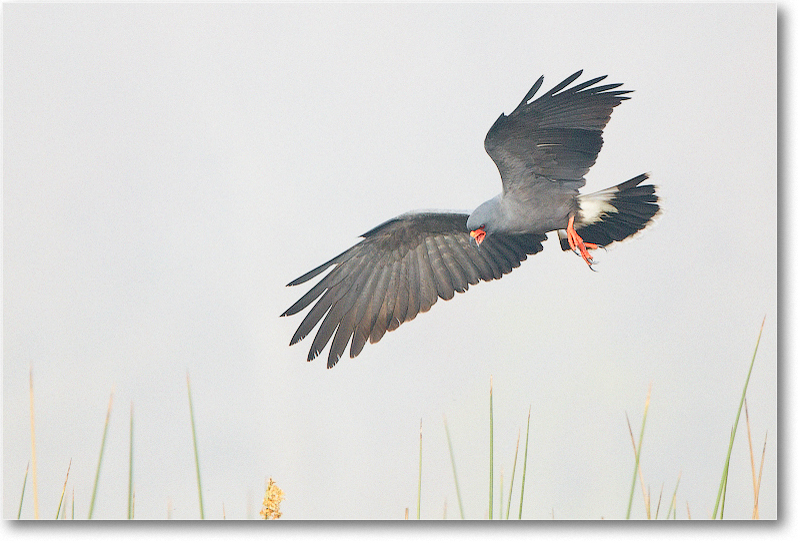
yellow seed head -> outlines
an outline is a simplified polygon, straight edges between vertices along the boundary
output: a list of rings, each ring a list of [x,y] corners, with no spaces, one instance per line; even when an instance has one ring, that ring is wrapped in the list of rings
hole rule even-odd
[[[274,519],[278,519],[283,515],[280,511],[280,504],[284,497],[284,491],[278,487],[271,478],[270,478],[266,488],[263,504],[263,508],[260,512],[261,517],[266,520]]]

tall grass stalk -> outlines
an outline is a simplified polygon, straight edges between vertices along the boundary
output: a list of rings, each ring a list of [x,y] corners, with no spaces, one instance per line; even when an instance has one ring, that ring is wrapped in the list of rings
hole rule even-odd
[[[520,500],[519,515],[518,519],[521,520],[524,494],[526,473],[527,462],[528,452],[528,444],[529,432],[530,420],[531,408],[529,405],[529,412],[528,416],[526,433],[525,454],[524,458],[522,479],[520,493]]]
[[[757,492],[756,481],[755,467],[754,462],[754,456],[752,444],[751,429],[749,419],[749,415],[747,403],[745,398],[744,407],[746,418],[746,427],[747,431],[748,445],[750,455],[751,467],[751,471],[753,480],[754,500],[754,504]]]
[[[29,374],[30,409],[31,429],[32,464],[32,480],[34,509],[34,517],[37,521],[39,518],[38,494],[37,475],[36,450],[34,404],[34,394],[32,370],[31,367]]]
[[[133,402],[131,402],[130,419],[129,453],[129,470],[128,493],[128,511],[127,516],[128,520],[133,519],[133,439],[134,435],[133,430],[134,430],[133,413]]]
[[[632,502],[635,489],[635,484],[637,476],[639,472],[639,466],[641,450],[647,414],[649,406],[651,390],[651,386],[649,386],[644,411],[638,447],[635,447],[635,465],[628,506],[626,515],[626,519],[629,519],[632,506]]]
[[[201,520],[204,520],[204,510],[203,503],[201,479],[196,435],[195,422],[194,417],[189,373],[187,371],[187,387],[189,403],[191,424],[196,472],[198,488],[200,515]]]
[[[30,460],[26,466],[26,470],[24,478],[20,501],[19,506],[17,519],[19,520],[21,516],[21,513],[24,497],[28,473],[30,465]]]
[[[676,512],[677,506],[676,501],[676,497],[679,484],[681,476],[680,472],[677,480],[675,489],[673,493],[669,508],[667,513],[666,518],[669,519],[670,515],[673,511]]]
[[[766,443],[766,434],[765,436],[764,447],[762,450],[761,464],[758,476],[756,479],[756,474],[754,461],[754,457],[751,434],[751,429],[749,420],[749,416],[746,399],[744,404],[746,419],[746,423],[751,464],[751,469],[753,481],[754,499],[754,504],[752,518],[754,520],[759,518],[758,507],[758,501],[760,490],[761,475],[763,470],[763,466]]]
[[[504,479],[503,474],[504,476],[502,465],[500,469],[499,492],[499,497],[500,501],[499,506],[499,517],[502,521],[503,501],[503,485]]]
[[[422,461],[422,419],[420,420],[419,443],[419,459],[418,482],[418,486],[417,509],[417,520],[420,520],[421,493],[421,483]]]
[[[650,519],[650,512],[648,500],[648,496],[645,490],[645,487],[641,470],[641,464],[638,464],[638,475],[642,492],[647,518]],[[635,459],[637,456],[637,448],[631,425],[627,413],[626,414],[626,421],[628,426],[634,454]]]
[[[493,520],[493,410],[492,387],[492,378],[490,375],[490,388],[489,401],[490,405],[489,428],[490,439],[489,448],[489,459],[490,463],[489,470],[489,519]]]
[[[521,431],[518,431],[518,437],[515,452],[514,462],[513,462],[511,478],[507,508],[506,515],[506,520],[508,520],[510,513],[511,499],[513,492],[513,485],[515,476],[515,472],[518,454],[520,439]],[[502,509],[501,512],[502,515]]]
[[[767,434],[765,437],[764,444],[762,450],[762,454],[759,472],[757,484],[757,489],[755,497],[754,509],[753,518],[758,520],[759,516],[758,508],[759,504],[760,489],[761,479],[763,472],[764,459],[765,455],[766,448]]]
[[[461,519],[464,520],[464,515],[460,492],[459,488],[457,475],[456,468],[453,451],[449,430],[445,416],[443,415],[444,424],[445,428],[448,445],[453,472],[459,509]]]
[[[108,426],[113,403],[113,388],[112,390],[108,406],[105,422],[99,457],[90,505],[88,516],[88,520],[92,518],[99,478],[106,441]]]
[[[714,509],[712,519],[716,519],[719,508],[720,519],[723,519],[724,509],[724,494],[727,484],[728,473],[732,449],[735,437],[736,430],[745,399],[746,393],[757,352],[763,330],[766,317],[763,319],[749,369],[747,375],[734,424],[731,432],[728,450],[722,476]],[[722,504],[721,510],[720,503]]]
[[[59,515],[62,511],[61,507],[62,507],[65,492],[68,481],[69,473],[71,466],[71,459],[70,459],[64,485],[62,489],[61,497],[60,498],[57,513],[54,519],[58,520]],[[63,510],[66,511],[66,506]]]
[[[662,481],[662,485],[660,490],[659,497],[657,504],[656,512],[655,515],[655,519],[658,519],[658,515],[660,510],[660,506],[663,495],[663,490],[664,484]]]

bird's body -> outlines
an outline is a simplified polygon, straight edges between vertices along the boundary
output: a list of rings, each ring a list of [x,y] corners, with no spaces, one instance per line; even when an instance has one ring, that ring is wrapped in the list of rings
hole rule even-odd
[[[542,191],[528,191],[512,188],[508,192],[499,194],[478,207],[470,216],[467,226],[472,231],[488,224],[488,216],[496,213],[497,225],[494,231],[512,234],[533,233],[543,233],[566,228],[569,217],[580,211],[577,199],[579,192],[558,190]]]
[[[529,256],[541,251],[547,232],[557,231],[563,248],[575,250],[592,266],[591,249],[624,239],[644,228],[660,210],[654,186],[641,184],[649,175],[642,174],[616,186],[583,196],[579,191],[602,146],[602,132],[614,107],[627,98],[617,84],[595,86],[604,76],[565,89],[582,74],[578,72],[532,102],[544,79],[540,78],[511,115],[501,115],[487,133],[484,146],[500,172],[504,191],[477,207],[471,214],[455,212],[410,212],[391,219],[363,234],[363,241],[288,284],[302,284],[333,266],[332,270],[281,316],[294,315],[314,302],[289,344],[299,342],[322,320],[307,358],[312,361],[332,338],[327,367],[334,366],[350,342],[350,357],[358,356],[367,340],[374,344],[385,334],[429,309],[440,298],[447,300],[482,280],[500,279]]]

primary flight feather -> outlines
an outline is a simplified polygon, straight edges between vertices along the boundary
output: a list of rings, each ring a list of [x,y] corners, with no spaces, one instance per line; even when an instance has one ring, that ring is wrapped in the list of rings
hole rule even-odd
[[[541,76],[511,115],[501,114],[486,136],[484,146],[500,172],[503,192],[477,207],[471,214],[452,212],[410,212],[389,220],[362,235],[361,242],[288,284],[299,285],[334,268],[281,316],[295,315],[313,304],[290,341],[291,346],[306,337],[321,321],[307,357],[310,362],[331,342],[327,365],[333,368],[350,343],[350,358],[357,356],[367,342],[376,343],[388,332],[426,311],[440,298],[447,300],[478,282],[501,278],[530,256],[542,250],[547,231],[557,231],[563,250],[572,249],[591,267],[593,258],[589,251],[626,238],[643,229],[660,210],[654,185],[641,185],[649,174],[642,174],[608,189],[582,196],[578,191],[585,183],[584,176],[595,162],[603,143],[602,132],[614,108],[632,91],[617,90],[622,84],[595,85],[607,76],[598,77],[568,88],[583,72],[578,71],[533,101],[544,80]]]

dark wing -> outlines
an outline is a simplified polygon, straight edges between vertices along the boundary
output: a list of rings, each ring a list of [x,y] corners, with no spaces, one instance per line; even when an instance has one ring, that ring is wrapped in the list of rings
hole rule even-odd
[[[368,339],[372,343],[379,341],[387,331],[391,331],[429,309],[439,298],[450,300],[456,292],[464,292],[473,284],[499,278],[515,269],[527,256],[541,251],[546,235],[494,235],[486,237],[479,248],[471,239],[466,224],[468,213],[425,212],[405,214],[386,222],[364,234],[363,240],[334,258],[291,282],[288,286],[304,283],[333,266],[332,270],[281,316],[294,315],[316,302],[301,322],[289,345],[299,342],[322,320],[309,352],[308,360],[314,360],[333,336],[327,364],[329,368],[336,364],[351,339],[350,358],[358,356]]]
[[[623,95],[632,91],[616,90],[621,84],[594,85],[607,77],[598,77],[563,90],[581,75],[582,71],[578,71],[535,100],[529,102],[542,85],[543,75],[534,85],[516,109],[508,116],[502,114],[488,132],[484,144],[487,152],[496,164],[501,174],[504,190],[508,190],[518,184],[526,184],[544,181],[541,177],[554,181],[561,181],[568,189],[576,190],[585,184],[583,177],[595,162],[603,143],[602,132],[610,117],[613,108],[628,98]]]

